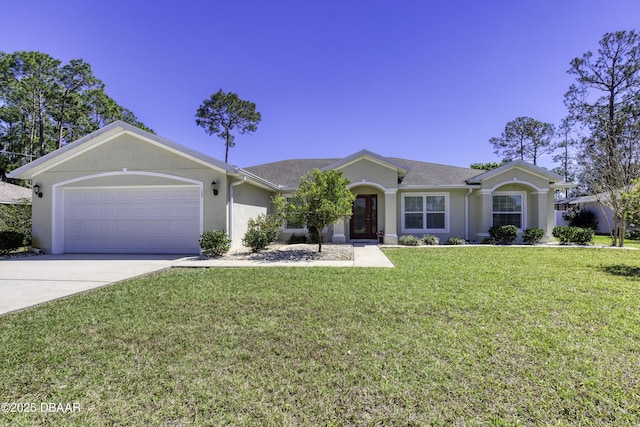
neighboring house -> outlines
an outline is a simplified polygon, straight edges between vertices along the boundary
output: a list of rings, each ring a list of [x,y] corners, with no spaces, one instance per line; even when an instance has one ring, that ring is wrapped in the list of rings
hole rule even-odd
[[[341,159],[286,160],[242,169],[225,163],[188,148],[121,122],[114,122],[99,130],[13,171],[9,177],[31,180],[33,185],[39,185],[42,196],[33,198],[33,244],[46,252],[199,253],[199,235],[205,230],[226,229],[235,246],[239,246],[250,218],[273,211],[272,198],[277,192],[287,196],[295,191],[301,176],[315,168],[340,170],[351,183],[349,187],[357,195],[352,219],[331,225],[325,230],[326,242],[374,241],[381,230],[385,243],[396,244],[400,234],[434,234],[443,239],[456,235],[478,243],[488,236],[488,229],[495,224],[513,224],[522,230],[532,227],[542,228],[548,240],[554,225],[554,190],[573,186],[551,171],[520,161],[515,161],[490,171],[484,171],[388,157],[363,150]],[[301,225],[287,224],[283,230],[282,239],[293,233],[305,232]]]
[[[0,204],[12,204],[31,203],[32,193],[30,189],[16,185],[1,181],[0,182]]]
[[[583,196],[567,198],[558,200],[555,202],[556,216],[556,225],[569,225],[569,221],[565,220],[562,216],[572,207],[578,206],[581,210],[591,211],[598,222],[597,228],[594,230],[596,234],[611,234],[610,227],[613,226],[613,212],[610,208],[602,204],[597,200],[596,196],[591,195],[589,196]]]

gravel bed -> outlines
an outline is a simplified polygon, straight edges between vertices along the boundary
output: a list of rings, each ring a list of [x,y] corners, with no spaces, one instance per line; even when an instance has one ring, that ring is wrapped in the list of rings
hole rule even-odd
[[[257,253],[253,253],[246,248],[232,251],[224,255],[222,259],[235,260],[277,261],[301,261],[314,260],[337,261],[348,261],[354,259],[353,252],[353,246],[346,244],[322,244],[322,252],[318,252],[318,244],[292,244],[288,245],[282,244],[271,244],[264,250]]]

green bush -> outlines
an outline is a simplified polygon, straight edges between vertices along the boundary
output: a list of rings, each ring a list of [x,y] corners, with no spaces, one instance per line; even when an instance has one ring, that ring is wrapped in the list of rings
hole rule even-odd
[[[593,211],[574,205],[569,208],[563,215],[563,219],[569,222],[569,226],[583,228],[590,228],[596,230],[599,222],[596,215]]]
[[[510,244],[517,238],[518,232],[518,228],[513,225],[503,225],[501,226],[493,226],[488,230],[491,237],[495,239],[498,244]]]
[[[418,246],[420,245],[420,241],[416,236],[410,235],[402,235],[404,236],[400,236],[398,243],[401,245],[408,246]]]
[[[544,236],[544,230],[539,228],[529,228],[524,231],[523,239],[525,243],[534,244],[539,243]]]
[[[22,247],[25,239],[25,235],[16,231],[8,230],[0,231],[0,255],[5,255]]]
[[[249,247],[254,253],[264,249],[271,243],[277,240],[278,236],[280,233],[282,225],[282,220],[278,217],[274,215],[269,215],[261,214],[255,219],[250,219],[248,223],[248,229],[242,240],[243,245]]]
[[[288,245],[289,244],[294,244],[307,243],[308,240],[306,235],[293,233],[287,240]]]
[[[580,245],[587,245],[593,243],[594,231],[590,228],[579,228],[576,232],[575,239],[575,243],[579,244]]]
[[[558,226],[553,229],[552,234],[561,244],[566,244],[573,243],[581,245],[586,245],[592,243],[594,234],[593,230],[589,228],[584,228],[568,226]]]
[[[498,243],[496,239],[492,237],[487,237],[483,239],[482,244],[489,245],[497,245]]]
[[[249,228],[245,234],[242,240],[243,245],[247,247],[251,248],[252,252],[255,253],[266,248],[271,242],[269,240],[266,233],[262,231],[257,228]]]
[[[223,230],[210,230],[203,233],[200,238],[200,246],[203,251],[203,253],[209,256],[219,257],[226,253],[230,249],[231,241],[228,237],[227,233]]]
[[[20,233],[24,236],[23,246],[27,246],[31,245],[32,226],[31,215],[31,206],[26,200],[21,203],[5,205],[0,204],[0,231],[14,231]]]
[[[437,236],[431,235],[426,235],[422,238],[422,242],[426,245],[439,245],[440,240],[439,239]]]
[[[445,245],[465,245],[466,243],[465,239],[464,239],[461,237],[455,236],[451,236],[445,243]]]

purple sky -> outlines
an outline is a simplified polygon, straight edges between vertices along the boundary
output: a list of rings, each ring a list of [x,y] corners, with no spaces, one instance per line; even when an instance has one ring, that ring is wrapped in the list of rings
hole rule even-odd
[[[238,135],[229,162],[244,167],[287,158],[343,157],[365,148],[383,155],[468,167],[473,162],[500,161],[487,140],[500,135],[506,123],[521,115],[556,124],[567,114],[562,99],[573,79],[566,72],[572,59],[596,48],[604,32],[639,29],[640,2],[636,0],[580,0],[480,1],[376,0],[270,1],[260,0],[153,2],[121,1],[25,0],[4,2],[0,30],[0,51],[9,52],[24,50],[41,51],[63,61],[81,57],[93,67],[94,74],[106,84],[106,92],[159,135],[224,160],[223,140],[208,135],[195,124],[195,111],[202,101],[218,90],[231,91],[255,103],[263,118],[255,135]]]

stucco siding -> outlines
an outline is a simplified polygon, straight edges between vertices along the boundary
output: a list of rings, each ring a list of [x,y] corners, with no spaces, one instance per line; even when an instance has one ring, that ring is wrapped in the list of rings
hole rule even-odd
[[[272,213],[271,203],[272,193],[249,184],[244,183],[233,187],[233,205],[231,209],[232,214],[231,219],[230,236],[232,240],[232,247],[237,248],[242,247],[242,239],[248,228],[248,220],[257,218],[261,214]]]
[[[537,188],[542,189],[548,188],[549,184],[549,180],[521,169],[519,168],[513,168],[508,171],[486,179],[482,183],[482,189],[492,189],[497,190],[497,187],[502,187],[509,184],[514,184],[516,185],[524,183],[528,184],[529,189]]]
[[[107,142],[55,166],[33,177],[33,182],[40,185],[43,197],[34,199],[33,232],[33,245],[51,253],[53,247],[53,241],[62,234],[57,230],[61,221],[64,190],[70,188],[102,188],[106,187],[121,188],[132,187],[201,186],[203,202],[203,229],[226,229],[227,176],[225,172],[214,169],[128,135],[124,135]],[[219,194],[214,196],[210,186],[213,179],[218,183]]]
[[[397,171],[384,166],[366,159],[362,159],[339,169],[343,172],[343,176],[350,180],[351,184],[356,184],[360,182],[375,182],[386,188],[395,188],[397,185]]]

